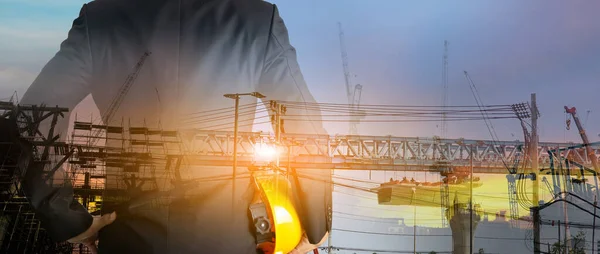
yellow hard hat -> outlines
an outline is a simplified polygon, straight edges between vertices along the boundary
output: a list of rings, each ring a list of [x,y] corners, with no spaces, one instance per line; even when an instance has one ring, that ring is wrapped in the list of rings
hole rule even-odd
[[[294,250],[300,241],[303,233],[297,212],[292,201],[293,193],[289,182],[287,178],[278,172],[270,171],[272,172],[263,172],[255,176],[256,182],[260,190],[263,197],[263,201],[267,204],[270,213],[273,220],[275,235],[275,241],[274,254],[286,254]]]

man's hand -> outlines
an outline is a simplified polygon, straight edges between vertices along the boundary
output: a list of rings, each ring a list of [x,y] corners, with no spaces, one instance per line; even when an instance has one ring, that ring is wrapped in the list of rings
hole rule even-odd
[[[78,244],[80,243],[85,245],[93,254],[97,254],[97,248],[96,243],[99,231],[104,227],[114,222],[116,218],[116,214],[114,211],[113,213],[104,215],[101,217],[94,217],[92,225],[84,232],[79,235],[72,238],[67,241],[70,243]]]
[[[328,232],[327,232],[320,242],[316,244],[310,244],[310,243],[305,233],[303,237],[298,245],[294,250],[287,254],[305,254],[317,248],[324,243],[328,236]]]

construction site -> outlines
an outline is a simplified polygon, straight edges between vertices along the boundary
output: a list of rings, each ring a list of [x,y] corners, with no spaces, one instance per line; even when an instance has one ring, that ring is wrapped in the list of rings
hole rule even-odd
[[[101,216],[124,205],[133,206],[141,199],[152,197],[145,205],[149,210],[170,205],[168,198],[152,196],[162,191],[212,181],[220,176],[193,177],[203,168],[224,169],[238,169],[269,168],[289,174],[297,169],[323,170],[332,174],[333,207],[329,215],[333,221],[327,240],[315,253],[560,253],[600,253],[600,241],[595,235],[598,203],[600,142],[591,142],[575,105],[564,106],[565,128],[579,136],[579,142],[547,142],[539,138],[538,120],[541,116],[536,94],[500,105],[486,105],[468,71],[461,72],[475,102],[470,105],[452,105],[448,99],[448,41],[443,42],[441,101],[430,105],[393,105],[361,104],[361,95],[369,86],[355,83],[350,70],[342,25],[338,22],[339,40],[347,103],[310,102],[273,100],[253,90],[222,96],[235,101],[235,106],[194,113],[187,121],[200,122],[207,127],[163,129],[160,125],[146,124],[135,116],[115,117],[138,78],[152,52],[146,51],[137,61],[106,109],[96,116],[68,115],[73,110],[61,105],[21,104],[17,95],[0,102],[0,253],[91,253],[85,245],[53,241],[40,221],[22,181],[32,165],[42,165],[46,183],[73,191],[75,201],[83,205],[92,216]],[[360,128],[363,123],[398,125],[406,123],[439,124],[439,135],[424,137],[363,135]],[[343,123],[347,130],[344,134],[287,133],[285,128],[295,122],[308,121],[309,115],[288,115],[287,111],[299,112],[307,108],[320,110],[323,122]],[[451,138],[446,131],[449,122],[484,122],[490,137],[483,139]],[[394,242],[393,247],[371,248],[339,243],[344,239],[357,239],[365,235],[372,236],[375,242]],[[501,140],[493,127],[502,124],[519,134],[516,140]],[[258,123],[267,124],[271,131],[240,131],[239,127],[251,128]],[[70,119],[70,131],[57,130],[57,122]],[[521,244],[517,247],[499,243],[498,239]],[[240,97],[250,98],[256,103],[240,104]],[[348,229],[350,223],[361,229]],[[65,179],[54,179],[61,174]]]
[[[341,188],[352,188],[375,195],[379,206],[439,207],[442,224],[438,230],[451,228],[453,253],[469,253],[478,223],[490,214],[507,213],[480,205],[481,196],[472,194],[485,184],[477,175],[492,174],[507,177],[509,202],[505,203],[508,213],[506,222],[512,228],[531,230],[531,245],[540,248],[540,227],[555,223],[539,215],[541,210],[557,202],[582,203],[596,207],[591,202],[598,192],[596,170],[599,143],[589,143],[574,108],[565,108],[572,116],[583,141],[580,145],[538,142],[536,136],[536,104],[534,93],[530,102],[501,106],[478,105],[458,111],[448,111],[443,108],[427,110],[438,117],[465,117],[460,114],[480,114],[478,119],[491,123],[488,112],[494,112],[494,118],[511,118],[521,125],[525,141],[477,140],[356,135],[356,124],[351,124],[350,131],[353,135],[339,136],[320,136],[297,134],[284,134],[280,130],[273,134],[204,130],[186,130],[185,137],[191,137],[184,146],[179,131],[133,126],[124,121],[117,125],[108,125],[83,119],[75,119],[70,137],[62,140],[54,132],[54,124],[69,110],[60,106],[20,105],[12,101],[4,101],[1,105],[3,139],[2,144],[2,214],[1,247],[3,253],[87,253],[82,246],[64,243],[56,244],[49,240],[21,190],[19,161],[30,156],[35,160],[45,164],[48,173],[64,167],[77,200],[93,214],[154,190],[170,188],[172,184],[182,181],[182,170],[191,165],[221,167],[232,167],[234,160],[238,167],[252,167],[262,162],[256,158],[268,148],[274,146],[276,136],[280,140],[277,144],[285,150],[277,155],[282,168],[309,168],[335,171],[396,172],[426,172],[438,175],[437,181],[393,178],[370,187],[363,187],[364,183],[376,183],[371,181],[355,180],[334,175],[334,187],[340,181]],[[384,109],[375,105],[360,106],[354,97],[354,104],[329,106],[321,103],[322,112],[345,110],[360,110],[363,116]],[[269,111],[279,119],[285,119],[280,108],[304,106],[297,103],[272,101]],[[410,110],[398,108],[382,114],[409,114]],[[331,241],[323,250],[332,253],[340,249]],[[28,142],[34,149],[29,155],[19,142]],[[130,76],[135,77],[143,65],[143,58]],[[352,92],[349,85],[349,95],[354,96],[361,91],[358,85]],[[136,79],[130,77],[124,87],[132,85]],[[118,107],[120,98],[115,98],[113,113]],[[47,133],[37,129],[45,125]],[[103,118],[110,123],[110,115]],[[523,214],[524,209],[532,212]],[[229,111],[218,116],[226,116]]]

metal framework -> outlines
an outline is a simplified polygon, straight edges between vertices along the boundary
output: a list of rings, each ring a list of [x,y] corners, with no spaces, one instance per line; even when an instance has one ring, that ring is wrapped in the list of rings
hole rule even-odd
[[[54,126],[67,110],[63,108],[38,106],[18,106],[10,102],[0,102],[0,128],[11,122],[17,126],[16,131],[21,138],[31,142],[35,148],[31,155],[37,160],[47,163],[47,169],[52,170],[66,161],[71,167],[70,173],[77,197],[91,211],[98,210],[109,202],[108,197],[118,198],[131,195],[132,191],[152,190],[158,188],[157,180],[173,183],[181,181],[180,169],[184,156],[186,165],[231,166],[234,148],[234,133],[196,130],[186,130],[182,133],[142,127],[109,126],[77,121],[71,143],[60,141],[54,130]],[[292,134],[281,134],[279,142],[287,151],[281,153],[281,160],[296,168],[311,168],[351,170],[426,171],[440,172],[449,167],[439,165],[440,160],[452,166],[467,165],[472,158],[475,173],[507,174],[503,161],[514,161],[519,155],[520,141],[499,141],[381,136],[339,136]],[[27,201],[23,196],[19,183],[20,172],[17,163],[23,152],[8,138],[0,139],[1,162],[0,167],[0,253],[62,253],[77,250],[83,252],[80,247],[67,244],[52,244],[37,220]],[[540,142],[538,164],[547,168],[552,166],[548,151],[558,151],[556,156],[572,159],[586,166],[591,165],[589,150],[597,158],[600,153],[599,144],[594,144],[592,149],[560,149],[574,146],[570,143],[556,143]],[[243,167],[250,166],[254,161],[254,149],[259,144],[275,144],[276,137],[269,133],[238,133],[237,150],[238,166]],[[103,132],[105,145],[92,145],[98,131]],[[188,138],[185,151],[182,147],[180,137]],[[42,123],[49,127],[46,134],[40,131]]]
[[[145,192],[168,188],[169,184],[181,181],[180,169],[182,162],[182,148],[178,132],[162,130],[157,128],[140,127],[122,124],[118,126],[110,126],[81,121],[77,118],[69,146],[76,151],[69,163],[71,167],[70,171],[76,194],[81,197],[80,201],[92,213],[105,209],[109,210],[119,204]],[[93,140],[97,138],[97,133],[104,137],[102,145],[93,145]]]
[[[50,169],[50,163],[54,162],[53,166],[62,164],[56,162],[56,154],[63,156],[67,154],[67,144],[58,141],[58,136],[54,134],[54,127],[59,119],[67,109],[55,107],[35,106],[17,106],[11,102],[0,102],[0,164],[0,253],[68,253],[72,251],[72,245],[63,243],[57,244],[51,241],[37,219],[29,203],[24,196],[19,181],[22,173],[19,167],[19,161],[32,158],[35,160],[47,163],[46,169]],[[20,140],[26,140],[32,144],[33,151],[25,150],[20,144]],[[41,133],[40,125],[48,126],[47,133]]]
[[[506,174],[507,170],[502,161],[513,161],[519,146],[524,144],[519,141],[499,141],[479,140],[396,137],[388,136],[324,136],[297,134],[282,134],[282,142],[291,149],[291,166],[299,168],[313,168],[359,170],[438,171],[431,168],[440,158],[448,162],[452,165],[465,165],[470,161],[471,144],[473,148],[474,173],[485,173]],[[233,152],[233,132],[199,131],[194,134],[189,157],[194,164],[217,165],[230,165]],[[258,133],[240,133],[238,141],[238,162],[241,166],[250,164],[253,158],[254,146],[258,144],[272,143],[273,138],[270,134]],[[538,161],[541,167],[550,167],[550,160],[546,151],[572,146],[572,143],[562,143],[540,142],[538,149]],[[568,150],[562,150],[560,156],[572,156],[586,165],[590,164],[587,151],[575,152]],[[600,147],[594,147],[595,156],[600,155]],[[287,162],[285,152],[281,160]]]

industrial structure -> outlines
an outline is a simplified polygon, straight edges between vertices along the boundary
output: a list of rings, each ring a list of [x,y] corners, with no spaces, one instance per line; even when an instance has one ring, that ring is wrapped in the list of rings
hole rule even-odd
[[[78,199],[93,215],[144,193],[182,183],[181,170],[188,165],[232,167],[235,154],[237,166],[245,168],[254,164],[256,148],[273,142],[272,134],[237,132],[238,140],[234,150],[233,139],[235,133],[224,131],[186,130],[186,146],[182,145],[181,132],[133,125],[123,119],[120,125],[106,125],[76,117],[73,132],[68,141],[62,141],[54,134],[53,127],[67,109],[40,105],[21,105],[11,102],[2,102],[0,106],[3,134],[1,142],[3,163],[1,168],[2,188],[0,227],[0,251],[8,253],[61,253],[70,252],[85,253],[81,247],[68,244],[51,244],[21,191],[19,181],[21,172],[17,162],[23,156],[33,156],[35,160],[46,163],[49,171],[65,165]],[[439,206],[444,198],[439,186],[447,183],[448,197],[454,203],[447,206],[450,210],[446,214],[451,228],[466,233],[465,225],[475,229],[481,215],[480,209],[486,209],[473,204],[471,191],[482,184],[473,174],[480,173],[506,175],[516,171],[507,170],[505,161],[519,162],[523,154],[523,141],[477,140],[379,136],[327,136],[280,133],[280,143],[285,150],[278,159],[291,168],[317,168],[325,170],[365,170],[423,172],[437,172],[444,176],[442,182],[418,183],[405,179],[386,183],[370,192],[378,194],[379,204]],[[536,161],[540,168],[551,169],[556,166],[556,157],[568,158],[583,167],[590,167],[600,152],[599,144],[584,144],[585,149],[575,149],[574,144],[538,142]],[[18,148],[19,140],[26,140],[36,147],[31,155]],[[473,235],[452,235],[456,242],[473,241]],[[37,128],[44,123],[51,128],[45,135]],[[17,133],[5,135],[11,126],[18,126]],[[519,167],[523,176],[532,173],[528,168]],[[440,166],[440,157],[447,163]],[[423,191],[432,195],[422,195]]]
[[[21,169],[22,165],[32,157],[37,161],[46,162],[46,171],[56,171],[64,161],[60,157],[68,158],[72,153],[67,143],[56,140],[52,128],[67,109],[56,107],[32,106],[18,106],[10,102],[0,102],[0,158],[2,158],[0,168],[0,253],[69,253],[74,247],[66,243],[53,243],[37,219],[28,201],[23,194],[20,180],[25,172]],[[43,122],[51,123],[50,133],[41,133],[37,127]]]

